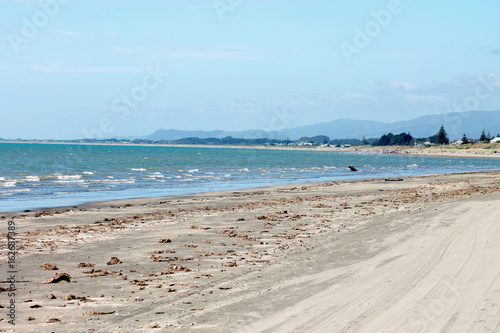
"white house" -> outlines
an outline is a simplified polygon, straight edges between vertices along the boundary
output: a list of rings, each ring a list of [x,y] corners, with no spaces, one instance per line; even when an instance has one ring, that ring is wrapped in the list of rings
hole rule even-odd
[[[499,143],[500,141],[500,137],[497,137],[492,139],[491,138],[490,143]]]

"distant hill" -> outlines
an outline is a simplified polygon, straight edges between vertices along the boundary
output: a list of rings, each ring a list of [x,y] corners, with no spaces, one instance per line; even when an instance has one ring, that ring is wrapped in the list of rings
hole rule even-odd
[[[391,132],[395,134],[403,132],[410,133],[414,137],[428,137],[437,133],[441,125],[444,125],[450,139],[460,139],[464,133],[471,138],[479,138],[483,129],[493,136],[500,132],[500,110],[498,111],[476,111],[457,113],[447,113],[436,115],[428,115],[405,121],[400,121],[392,123],[387,123],[372,121],[345,119],[340,119],[328,122],[283,130],[279,132],[268,132],[260,130],[236,131],[196,131],[166,130],[159,130],[144,138],[151,140],[173,140],[190,137],[209,138],[221,138],[228,137],[252,139],[260,138],[287,139],[296,140],[302,137],[312,137],[320,135],[325,135],[332,139],[341,138],[374,138]]]
[[[291,129],[287,129],[282,131],[287,137],[294,139],[306,136],[326,135],[331,138],[361,138],[366,135],[368,137],[377,135],[372,133],[384,132],[384,131],[388,124],[375,121],[356,120],[348,119],[340,119],[332,121],[318,124],[299,127]]]
[[[210,138],[219,138],[219,139],[231,136],[235,138],[255,139],[262,138],[287,139],[284,135],[277,132],[270,132],[259,130],[233,131],[224,131],[220,130],[210,131],[187,131],[171,129],[167,130],[161,129],[156,131],[152,134],[142,138],[144,139],[156,141],[165,140],[175,140],[187,138],[193,138],[195,137],[203,139]]]
[[[464,133],[471,138],[479,138],[483,129],[487,132],[490,131],[493,136],[500,132],[500,111],[470,111],[472,112],[452,113],[447,113],[439,115],[435,115],[423,116],[412,120],[393,123],[390,128],[394,129],[395,134],[399,129],[408,128],[412,135],[416,137],[426,137],[437,133],[441,125],[444,125],[450,139],[458,139],[462,137]]]
[[[149,136],[145,137],[145,139],[157,141],[164,140],[174,140],[191,137],[195,137],[204,138],[213,137],[218,138],[224,131],[218,130],[220,131],[187,131],[171,129],[167,130],[163,129],[159,129]]]

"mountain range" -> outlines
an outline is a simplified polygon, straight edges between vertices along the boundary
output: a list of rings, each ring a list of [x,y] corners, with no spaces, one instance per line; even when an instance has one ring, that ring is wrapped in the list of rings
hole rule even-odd
[[[389,133],[397,134],[402,132],[409,133],[414,137],[424,138],[436,134],[441,126],[443,125],[450,139],[459,139],[465,134],[471,138],[478,138],[484,130],[494,136],[500,132],[500,110],[496,111],[474,111],[455,113],[447,113],[436,115],[428,115],[409,120],[390,123],[364,120],[340,119],[313,125],[304,126],[273,132],[259,130],[229,131],[218,130],[214,131],[187,131],[171,129],[167,130],[161,129],[143,138],[150,140],[173,140],[190,137],[207,138],[222,138],[230,136],[237,138],[253,139],[258,138],[285,139],[297,140],[302,137],[321,135],[326,135],[332,139],[353,138],[374,138]]]

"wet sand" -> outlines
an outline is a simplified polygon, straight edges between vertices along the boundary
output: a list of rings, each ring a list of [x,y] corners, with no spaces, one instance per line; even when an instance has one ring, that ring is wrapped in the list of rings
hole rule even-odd
[[[0,330],[10,332],[448,332],[498,331],[500,327],[500,241],[500,172],[474,172],[456,174],[302,184],[174,197],[126,200],[36,211],[1,214],[0,301]],[[16,326],[8,324],[9,291],[7,253],[7,233],[9,220],[16,230],[15,286]]]

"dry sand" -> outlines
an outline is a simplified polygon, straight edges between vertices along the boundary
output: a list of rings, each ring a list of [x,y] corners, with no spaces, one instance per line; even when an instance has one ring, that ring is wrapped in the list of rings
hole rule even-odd
[[[153,199],[140,199],[98,203],[69,208],[6,214],[0,219],[1,237],[0,286],[8,289],[7,240],[8,221],[14,221],[16,229],[16,327],[8,323],[9,290],[0,292],[0,331],[15,332],[500,332],[500,171],[387,179],[341,181]]]

